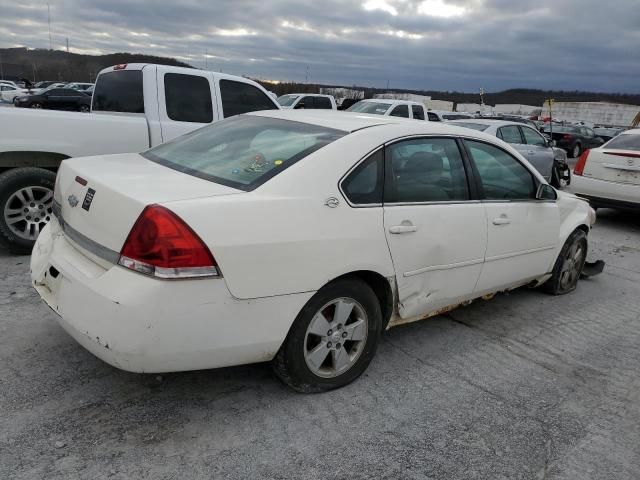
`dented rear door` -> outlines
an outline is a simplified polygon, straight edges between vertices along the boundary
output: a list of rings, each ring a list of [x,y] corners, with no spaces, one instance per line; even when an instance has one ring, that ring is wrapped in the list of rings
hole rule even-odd
[[[481,272],[487,241],[487,221],[484,207],[480,202],[471,200],[463,162],[454,138],[426,137],[401,141],[387,146],[385,153],[386,175],[384,213],[384,228],[393,261],[398,286],[399,315],[404,319],[411,319],[463,301],[471,297]]]

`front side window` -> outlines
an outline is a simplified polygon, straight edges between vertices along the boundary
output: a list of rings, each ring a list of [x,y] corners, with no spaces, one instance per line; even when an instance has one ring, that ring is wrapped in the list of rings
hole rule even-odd
[[[144,113],[143,75],[141,70],[122,70],[104,73],[99,76],[95,84],[92,105],[92,111],[103,111],[133,113]]]
[[[509,154],[496,146],[481,142],[469,140],[465,140],[469,152],[476,166],[481,182],[484,198],[488,200],[527,200],[535,198],[536,186],[533,175],[517,160]]]
[[[142,154],[146,158],[173,169],[214,182],[247,191],[252,190],[278,174],[293,164],[345,135],[343,131],[292,121],[249,115],[241,115],[212,124],[154,148]]]
[[[283,107],[291,107],[299,97],[299,95],[283,95],[279,97],[278,96],[277,100],[279,104]]]
[[[342,188],[345,195],[351,203],[360,205],[373,204],[382,204],[383,179],[384,177],[383,170],[384,166],[383,159],[383,150],[380,149],[365,160],[349,174],[342,184]]]
[[[275,105],[266,94],[256,87],[247,83],[228,80],[220,80],[220,88],[223,113],[225,118],[244,113],[256,111],[276,109]]]
[[[424,110],[422,106],[418,105],[412,105],[412,111],[413,117],[414,119],[425,120]]]
[[[498,137],[508,143],[513,144],[522,144],[523,142],[520,133],[519,127],[514,125],[509,126],[501,127],[498,130]]]
[[[522,127],[522,131],[526,144],[545,147],[547,146],[545,139],[539,133],[532,129],[527,127]]]
[[[408,105],[397,105],[390,113],[389,115],[392,116],[400,117],[409,118],[409,112]]]
[[[385,203],[461,201],[468,200],[469,196],[468,186],[462,158],[455,139],[449,138],[422,138],[397,142],[388,147],[385,156],[387,164],[385,195]]]
[[[210,84],[207,78],[193,75],[170,73],[165,73],[164,78],[165,98],[167,115],[171,120],[183,122],[209,123],[213,121],[213,115]]]

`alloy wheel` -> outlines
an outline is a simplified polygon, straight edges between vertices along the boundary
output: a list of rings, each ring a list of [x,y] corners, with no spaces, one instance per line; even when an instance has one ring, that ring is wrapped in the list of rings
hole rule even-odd
[[[351,298],[342,297],[333,300],[319,309],[310,322],[305,335],[304,348],[304,358],[307,366],[313,374],[325,378],[332,378],[342,374],[348,370],[356,363],[362,352],[366,343],[368,332],[368,320],[365,310],[358,302]]]
[[[563,261],[563,263],[560,275],[560,284],[563,289],[571,289],[577,282],[582,270],[585,258],[585,251],[580,243],[576,242],[568,250]]]
[[[14,192],[5,204],[4,211],[4,220],[10,231],[15,235],[24,240],[35,240],[46,224],[50,221],[53,210],[53,191],[48,188],[40,186],[28,186]]]

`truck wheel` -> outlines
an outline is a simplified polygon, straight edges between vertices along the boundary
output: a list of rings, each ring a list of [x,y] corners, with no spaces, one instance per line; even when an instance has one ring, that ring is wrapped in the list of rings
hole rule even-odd
[[[363,281],[356,279],[341,279],[327,285],[318,291],[305,305],[294,322],[288,335],[272,363],[276,375],[285,383],[295,390],[304,393],[312,393],[330,390],[346,385],[360,376],[368,366],[375,353],[382,329],[382,317],[380,304],[373,290]]]
[[[552,272],[552,276],[542,287],[546,292],[555,295],[561,295],[572,292],[576,287],[586,260],[588,246],[586,233],[582,230],[578,229],[571,234],[565,243],[556,261]]]
[[[571,157],[574,158],[579,158],[582,152],[580,143],[576,143],[572,149],[571,152]]]
[[[39,233],[51,219],[53,206],[53,194],[56,176],[53,172],[40,168],[27,167],[8,170],[0,175],[0,244],[15,253],[29,254]]]
[[[85,105],[80,105],[79,110],[79,111],[84,113],[89,112],[90,109],[89,106]]]

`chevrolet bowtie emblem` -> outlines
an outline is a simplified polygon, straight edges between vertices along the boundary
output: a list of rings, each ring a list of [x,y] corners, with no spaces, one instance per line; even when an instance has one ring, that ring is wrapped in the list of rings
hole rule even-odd
[[[77,206],[79,202],[78,198],[73,194],[69,196],[67,200],[68,200],[69,205],[73,208]]]

